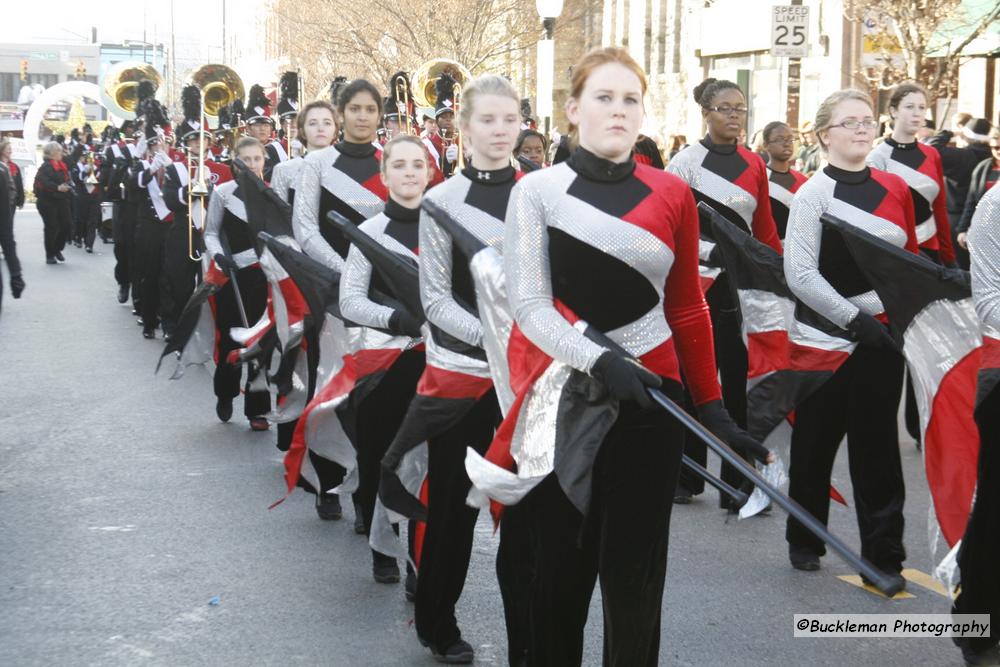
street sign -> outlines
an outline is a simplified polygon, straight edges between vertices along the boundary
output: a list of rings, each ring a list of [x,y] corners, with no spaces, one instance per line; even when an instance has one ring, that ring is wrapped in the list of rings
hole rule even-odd
[[[776,57],[802,58],[808,56],[809,7],[801,5],[772,6],[772,22],[771,55]]]

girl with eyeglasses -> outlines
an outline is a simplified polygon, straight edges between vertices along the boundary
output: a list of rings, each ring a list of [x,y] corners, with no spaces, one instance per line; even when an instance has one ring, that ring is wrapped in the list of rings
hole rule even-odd
[[[779,237],[782,241],[785,237],[790,205],[795,193],[808,179],[805,175],[791,168],[794,158],[794,135],[791,129],[786,123],[779,121],[772,121],[765,126],[761,134],[762,145],[769,157],[767,169],[770,202],[773,216]]]
[[[678,176],[690,186],[696,200],[708,204],[738,228],[748,233],[780,253],[781,244],[771,211],[767,170],[762,158],[738,142],[745,126],[747,107],[745,96],[738,85],[730,81],[708,78],[693,90],[709,131],[703,139],[677,154],[666,169]],[[742,340],[738,309],[732,298],[726,274],[702,265],[703,285],[716,276],[705,294],[710,309],[715,339],[715,352],[722,381],[723,401],[739,425],[746,426],[747,352]],[[678,487],[677,502],[685,503],[704,489],[704,482],[684,470]],[[708,460],[704,444],[689,442],[686,446],[687,454],[703,464]],[[725,463],[722,467],[722,479],[735,486],[743,484],[745,479]],[[732,511],[737,510],[728,497],[720,495],[720,505]]]
[[[788,285],[801,304],[836,326],[839,333],[858,343],[850,356],[819,389],[797,406],[791,444],[789,495],[825,524],[828,516],[831,469],[840,443],[847,436],[850,470],[860,534],[862,555],[902,585],[904,484],[898,443],[897,409],[902,387],[903,360],[887,330],[883,304],[859,271],[836,231],[825,231],[820,217],[827,212],[896,246],[917,252],[913,207],[908,185],[898,176],[865,165],[878,124],[869,95],[856,90],[841,90],[828,97],[819,107],[815,121],[816,136],[830,163],[800,188],[792,203],[785,246],[784,267]],[[786,533],[791,564],[799,570],[817,570],[826,547],[797,521],[788,520]]]
[[[938,151],[917,140],[917,134],[926,123],[927,95],[923,87],[915,83],[905,83],[896,87],[891,94],[888,110],[892,118],[892,134],[869,153],[867,161],[870,166],[899,175],[909,184],[916,220],[916,234],[921,251],[930,258],[944,264],[953,265],[956,260],[947,213],[942,163]]]

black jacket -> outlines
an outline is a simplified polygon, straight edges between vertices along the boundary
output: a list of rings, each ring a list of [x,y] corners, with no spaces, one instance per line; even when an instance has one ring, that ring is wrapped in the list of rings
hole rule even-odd
[[[993,166],[994,160],[990,157],[977,165],[971,175],[968,192],[960,222],[956,227],[956,234],[968,232],[974,212],[980,200],[985,193],[987,176]],[[1000,187],[999,183],[992,187]]]
[[[947,145],[953,137],[953,132],[942,130],[927,140],[927,144],[937,149],[941,156],[945,182],[947,209],[953,222],[963,212],[969,189],[970,179],[973,171],[980,162],[992,156],[989,146],[984,143],[971,144],[963,149]]]
[[[34,191],[37,197],[44,199],[61,200],[68,200],[72,198],[73,191],[60,192],[57,187],[62,184],[69,184],[72,188],[72,180],[68,169],[64,172],[58,171],[53,167],[51,160],[46,160],[36,173],[34,184]]]

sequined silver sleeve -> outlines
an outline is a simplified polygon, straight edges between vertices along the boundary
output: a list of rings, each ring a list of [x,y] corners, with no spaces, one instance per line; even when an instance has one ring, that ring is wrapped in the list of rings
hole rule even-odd
[[[292,222],[294,235],[306,254],[332,268],[343,271],[344,261],[322,236],[319,221],[323,161],[322,159],[325,150],[311,155],[305,159],[296,191]]]
[[[274,167],[270,184],[271,189],[284,201],[288,203],[288,193],[290,184],[290,180],[289,176],[292,171],[290,161],[280,163]]]
[[[1000,186],[994,186],[981,198],[975,210],[967,237],[970,259],[973,296],[976,312],[983,324],[996,330],[1000,330]]]
[[[548,214],[544,190],[536,188],[534,184],[544,185],[544,180],[533,176],[545,176],[544,170],[526,176],[513,188],[506,215],[504,245],[504,262],[508,294],[515,320],[525,335],[546,354],[588,374],[596,359],[606,350],[585,337],[554,308],[548,252],[547,218]]]
[[[828,197],[832,196],[832,188],[828,193],[825,181],[831,180],[819,174],[802,186],[793,199],[789,214],[783,258],[785,276],[789,287],[796,297],[818,313],[844,329],[858,313],[860,309],[838,293],[820,273],[819,261],[822,233],[820,217],[826,208]]]
[[[210,258],[214,258],[216,254],[224,253],[220,239],[220,234],[224,213],[224,206],[225,188],[221,187],[214,188],[210,196],[206,215],[205,228],[203,237],[206,250]]]
[[[694,155],[694,151],[689,151],[687,147],[678,152],[669,162],[666,168],[666,171],[677,176],[690,186],[695,187],[697,183],[692,173],[696,166],[692,164],[690,158]]]
[[[345,318],[355,323],[370,327],[387,328],[394,309],[376,303],[369,298],[369,294],[372,272],[372,266],[369,260],[352,244],[345,263],[340,282],[339,301],[341,311]],[[362,223],[359,228],[377,240],[385,226],[385,217],[381,214]]]
[[[453,244],[451,236],[446,232],[426,213],[421,212],[419,227],[420,267],[420,284],[421,300],[428,320],[447,333],[471,345],[481,346],[483,333],[481,324],[477,318],[459,305],[454,299],[452,287],[452,261],[466,261],[463,257],[453,258]]]

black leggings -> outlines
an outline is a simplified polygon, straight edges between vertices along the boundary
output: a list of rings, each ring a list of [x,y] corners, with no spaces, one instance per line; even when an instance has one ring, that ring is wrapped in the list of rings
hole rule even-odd
[[[905,491],[898,443],[897,412],[902,388],[903,360],[898,353],[861,344],[826,383],[797,407],[791,443],[789,495],[825,525],[828,520],[832,466],[841,441],[847,435],[850,472],[863,556],[883,571],[900,572],[905,555],[903,540]],[[808,549],[817,555],[825,554],[825,544],[789,516],[786,529],[786,538],[791,547]]]
[[[370,531],[381,473],[381,461],[395,436],[401,424],[416,390],[417,383],[424,369],[425,357],[423,350],[408,350],[401,355],[390,368],[374,390],[361,401],[356,414],[357,434],[356,439],[359,486],[353,498],[360,506],[368,535]],[[395,562],[393,558],[372,549],[373,563],[380,564]]]
[[[604,611],[604,665],[635,667],[658,664],[661,608],[666,569],[671,509],[681,461],[682,426],[657,406],[641,411],[633,402],[624,402],[619,416],[601,446],[593,467],[593,492],[588,516],[582,516],[562,491],[554,474],[549,475],[523,499],[534,571],[529,594],[530,646],[528,664],[540,666],[582,665],[584,630],[595,581],[600,580]],[[667,382],[663,391],[674,400],[680,400],[681,390],[677,382]]]
[[[231,365],[226,360],[228,353],[241,347],[229,335],[230,328],[244,326],[240,314],[231,282],[227,282],[216,295],[216,325],[219,336],[219,357],[213,380],[215,395],[220,398],[234,398],[240,394],[240,382],[243,372],[243,364]],[[252,266],[237,270],[237,279],[249,326],[253,326],[265,311],[267,295],[266,278],[259,267]],[[270,395],[268,391],[250,391],[249,387],[257,374],[266,371],[255,365],[248,367],[246,390],[244,401],[244,413],[247,418],[261,417],[270,411]]]
[[[965,614],[991,614],[991,622],[1000,618],[1000,529],[1000,387],[994,389],[977,409],[976,417],[980,438],[976,495],[970,519],[964,535],[958,558],[961,575],[961,592],[954,604],[954,612]],[[991,638],[963,638],[957,641],[968,645],[978,653],[998,644],[1000,633],[991,624]]]
[[[418,572],[419,576],[415,604],[415,622],[417,635],[442,652],[462,637],[455,616],[455,606],[463,590],[471,555],[474,530],[479,511],[465,503],[471,484],[465,468],[466,448],[471,447],[482,455],[489,446],[500,417],[495,391],[491,390],[457,423],[445,432],[428,440],[428,513]]]

